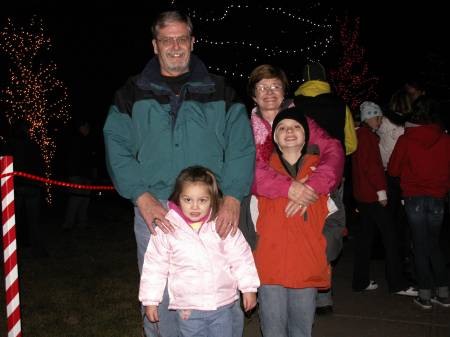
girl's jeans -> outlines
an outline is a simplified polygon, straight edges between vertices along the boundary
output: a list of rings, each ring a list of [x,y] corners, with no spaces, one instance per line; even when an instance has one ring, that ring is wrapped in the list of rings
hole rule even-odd
[[[232,331],[233,311],[232,309],[235,303],[232,303],[221,307],[216,310],[207,311],[199,310],[177,310],[177,319],[180,331],[180,337],[232,337]]]

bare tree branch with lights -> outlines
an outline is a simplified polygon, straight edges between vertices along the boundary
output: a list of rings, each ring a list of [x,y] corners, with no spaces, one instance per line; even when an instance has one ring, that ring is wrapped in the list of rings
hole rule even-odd
[[[47,178],[51,178],[52,164],[56,149],[56,144],[49,131],[49,124],[56,122],[64,124],[69,120],[70,104],[68,98],[68,90],[64,83],[56,78],[57,65],[51,61],[45,63],[41,60],[51,47],[50,38],[45,35],[42,19],[33,17],[27,27],[19,27],[9,18],[4,28],[0,31],[0,51],[6,55],[12,63],[9,69],[9,83],[1,91],[0,101],[5,107],[4,112],[10,125],[19,120],[25,121],[28,125],[31,139],[39,145],[45,165],[45,174]],[[49,186],[47,186],[48,195],[47,200],[51,202],[51,196],[49,192]]]
[[[379,81],[378,77],[370,73],[368,63],[365,57],[365,49],[359,44],[359,36],[360,18],[352,19],[348,17],[337,18],[337,24],[340,30],[338,40],[341,46],[342,53],[338,67],[330,70],[330,81],[333,85],[337,93],[344,99],[351,109],[354,115],[359,112],[359,106],[363,101],[370,100],[376,100],[378,96],[377,88]]]

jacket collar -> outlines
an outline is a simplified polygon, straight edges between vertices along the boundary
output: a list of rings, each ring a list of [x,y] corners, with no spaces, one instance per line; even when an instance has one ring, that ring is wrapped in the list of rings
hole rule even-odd
[[[186,83],[190,86],[190,91],[200,93],[210,93],[215,91],[215,85],[209,74],[205,65],[197,56],[191,54],[190,65],[190,75]],[[147,64],[142,72],[138,75],[137,84],[138,87],[143,90],[150,90],[161,93],[166,93],[171,91],[164,81],[161,75],[160,64],[156,55]]]
[[[331,89],[329,83],[324,81],[315,80],[311,80],[305,82],[301,85],[299,87],[295,92],[295,96],[299,96],[300,95],[309,97],[313,97],[326,93],[330,93]]]
[[[170,210],[173,210],[188,224],[194,223],[189,218],[185,216],[180,207],[173,202],[169,200],[168,205],[168,206]],[[210,210],[209,214],[205,215],[203,218],[195,222],[200,222],[204,223],[210,220],[211,212]]]
[[[179,207],[174,204],[175,203],[168,202],[168,206],[169,210],[166,215],[166,219],[168,220],[177,228],[184,231],[189,231],[187,232],[192,233],[192,228],[184,215]],[[200,229],[199,228],[199,233],[209,231],[215,231],[215,222],[210,219],[211,211],[204,221]]]

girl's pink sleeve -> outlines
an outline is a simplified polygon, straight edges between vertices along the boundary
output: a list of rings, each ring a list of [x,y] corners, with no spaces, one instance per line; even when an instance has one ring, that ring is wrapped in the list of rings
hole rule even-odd
[[[167,240],[167,235],[158,228],[156,228],[158,235],[151,235],[149,243],[145,254],[139,289],[139,300],[144,306],[151,305],[158,305],[162,300],[164,289],[165,288],[168,276],[169,264],[169,252]]]
[[[225,241],[225,251],[228,256],[228,260],[231,266],[231,272],[238,283],[238,288],[242,293],[253,292],[257,292],[257,289],[260,285],[260,281],[251,249],[239,228],[234,236],[228,235]]]
[[[342,147],[339,141],[329,136],[327,132],[318,126],[318,124],[313,120],[307,117],[310,135],[309,144],[314,144],[318,146],[320,153],[320,161],[315,171],[314,171],[306,182],[316,193],[323,194],[327,194],[334,190],[340,183],[342,179],[344,167],[345,157]]]

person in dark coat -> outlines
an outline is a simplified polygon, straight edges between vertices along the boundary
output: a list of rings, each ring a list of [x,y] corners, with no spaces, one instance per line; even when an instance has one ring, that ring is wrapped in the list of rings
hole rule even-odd
[[[43,225],[40,220],[42,197],[42,187],[40,183],[34,180],[27,178],[16,176],[14,180],[15,206],[15,214],[17,233],[17,239],[19,250],[27,248],[31,248],[31,253],[33,257],[47,257],[48,253],[45,247]],[[17,121],[13,127],[13,134],[7,141],[5,147],[5,153],[13,157],[13,167],[14,171],[23,172],[42,177],[44,172],[44,163],[39,146],[35,141],[30,138],[29,130],[29,126],[26,121]]]
[[[76,184],[88,185],[91,184],[96,175],[95,160],[96,151],[92,140],[90,124],[86,121],[81,121],[78,125],[76,133],[72,138],[70,144],[68,163],[68,172],[69,182]],[[83,228],[87,227],[89,223],[88,210],[91,197],[91,192],[87,189],[76,189],[74,188],[69,191],[70,195],[68,200],[63,228],[65,230],[69,230],[75,226]]]
[[[303,72],[303,82],[296,91],[294,101],[296,106],[303,107],[307,116],[311,118],[332,137],[339,141],[346,155],[352,154],[357,149],[357,139],[352,114],[349,108],[343,100],[335,94],[331,92],[331,88],[327,80],[325,68],[319,62],[313,62],[305,65]],[[343,237],[346,232],[346,216],[344,202],[344,178],[337,188],[331,192],[331,198],[335,204],[337,210],[327,218],[324,228],[324,235],[327,241],[327,257],[329,262],[336,263],[343,247]],[[316,302],[316,313],[320,315],[330,314],[333,310],[333,302],[331,289],[318,291]]]

